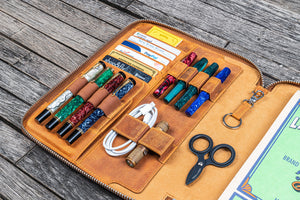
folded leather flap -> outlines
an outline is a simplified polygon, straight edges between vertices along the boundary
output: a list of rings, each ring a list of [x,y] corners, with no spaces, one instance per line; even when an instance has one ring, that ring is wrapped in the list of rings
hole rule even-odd
[[[93,107],[97,107],[103,99],[109,95],[109,93],[106,89],[102,88],[99,88],[88,100],[88,102],[92,103],[95,106]]]
[[[149,126],[145,123],[144,122],[129,115],[125,115],[112,129],[118,133],[126,138],[136,142],[140,139],[147,130],[149,130]]]
[[[104,112],[106,116],[108,116],[112,113],[113,113],[114,110],[120,106],[121,106],[121,101],[117,96],[113,95],[110,95],[106,97],[98,107],[99,108]]]
[[[156,153],[161,156],[162,155],[164,154],[174,141],[174,137],[156,128],[152,128],[147,132],[146,132],[144,136],[139,140],[139,144],[140,144],[146,147],[152,151]]]
[[[83,86],[87,84],[88,81],[84,78],[82,77],[77,79],[68,87],[68,91],[69,89],[72,93],[73,94],[77,94],[78,91],[82,88],[83,88]]]
[[[182,62],[178,62],[173,66],[172,67],[168,72],[168,74],[172,75],[173,77],[178,78],[181,73],[186,70],[187,66],[188,67],[185,63]]]
[[[210,100],[214,102],[217,98],[221,91],[221,80],[215,77],[211,77],[203,86],[201,89],[201,91],[203,91],[207,92],[210,96]]]
[[[85,101],[90,97],[92,96],[95,91],[99,88],[95,82],[90,82],[78,92],[78,95],[81,96],[84,100]]]
[[[209,75],[208,74],[203,72],[199,72],[189,83],[189,85],[191,85],[195,86],[198,90],[199,91],[200,89],[209,78]]]
[[[186,82],[184,83],[189,83],[192,79],[198,72],[197,68],[192,67],[188,67],[180,76],[178,79],[179,80]]]
[[[232,114],[232,117],[236,119],[237,120],[239,120],[255,105],[249,101],[251,100],[245,99],[244,99],[240,106],[236,108]],[[255,89],[253,98],[258,98],[259,95],[261,98],[268,94],[268,90],[267,89],[262,87],[263,86],[257,86],[257,88]],[[255,100],[256,101],[260,99]]]

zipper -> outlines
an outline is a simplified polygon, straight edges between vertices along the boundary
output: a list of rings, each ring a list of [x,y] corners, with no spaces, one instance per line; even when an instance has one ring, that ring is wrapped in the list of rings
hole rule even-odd
[[[104,188],[115,194],[120,197],[126,200],[134,200],[134,199],[120,192],[119,192],[108,185],[97,179],[81,169],[60,155],[47,146],[42,143],[35,138],[25,129],[23,125],[24,117],[22,119],[22,129],[25,134],[29,138],[55,157],[61,160],[62,162],[70,167],[76,171],[82,174],[91,180],[95,182]],[[251,64],[253,66],[250,66],[254,68],[259,72],[260,78],[260,85],[264,86],[264,81],[263,76],[261,71],[254,63],[247,59],[234,52],[228,50],[224,48],[209,43],[198,38],[183,31],[177,29],[172,26],[160,23],[160,22],[153,20],[149,20],[145,19],[147,20],[138,20],[128,25],[119,32],[115,37],[108,41],[104,43],[104,47],[110,42],[116,38],[120,35],[130,26],[140,23],[150,23],[152,24],[161,26],[180,33],[200,42],[204,43],[212,47],[222,50],[239,58]],[[291,84],[300,85],[300,82],[288,81],[281,80],[283,81],[278,81],[268,85],[268,86],[264,87],[269,90],[272,90],[275,85],[282,83],[287,83]],[[81,66],[91,58],[91,57],[95,55],[90,56],[78,67],[68,76],[65,79],[72,75],[74,73],[78,71]],[[49,91],[46,95],[50,92],[56,89],[60,84],[59,82],[58,84]],[[104,49],[105,48],[101,47],[96,51],[97,53],[100,49]],[[41,99],[36,102],[36,103],[40,102],[42,98]],[[23,116],[26,116],[28,111],[27,111],[25,115]]]
[[[279,81],[274,82],[266,86],[265,88],[270,91],[277,85],[279,84],[283,84],[287,83],[285,84],[290,84],[298,86],[300,86],[300,82],[298,81],[283,80],[279,80]]]

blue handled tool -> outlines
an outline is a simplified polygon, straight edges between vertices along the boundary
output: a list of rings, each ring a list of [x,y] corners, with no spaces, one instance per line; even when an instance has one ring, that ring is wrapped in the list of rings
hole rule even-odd
[[[202,90],[196,100],[192,103],[186,111],[185,110],[186,115],[190,117],[191,116],[197,111],[202,104],[210,98],[210,96],[207,92],[203,91]],[[221,83],[223,83],[229,75],[230,75],[231,71],[228,67],[226,67],[218,73],[215,77],[221,80]]]
[[[227,144],[220,144],[214,147],[213,146],[213,142],[211,138],[207,135],[203,134],[200,134],[193,136],[189,142],[189,147],[192,152],[198,157],[198,161],[190,171],[187,177],[186,181],[186,185],[188,185],[195,181],[199,176],[203,170],[207,165],[213,165],[217,167],[224,167],[228,166],[232,163],[235,158],[235,151],[233,147]],[[216,161],[214,158],[215,153],[222,148],[224,149],[228,149],[231,153],[231,157],[226,161],[222,163]],[[208,141],[209,142],[209,146],[205,150],[199,151],[194,148],[194,142],[198,139],[204,139]],[[204,158],[207,153],[210,156],[206,159]]]

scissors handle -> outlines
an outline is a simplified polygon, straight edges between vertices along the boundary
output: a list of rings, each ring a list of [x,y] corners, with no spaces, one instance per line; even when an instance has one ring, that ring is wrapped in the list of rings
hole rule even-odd
[[[219,167],[225,167],[231,164],[233,161],[235,157],[235,150],[230,145],[226,144],[220,144],[214,147],[213,146],[213,142],[211,138],[207,135],[203,134],[199,134],[192,137],[189,142],[189,147],[192,152],[198,157],[198,161],[197,162],[190,171],[187,177],[186,181],[186,185],[188,185],[197,179],[203,170],[203,168],[207,166],[208,165],[213,165]],[[221,148],[228,149],[231,153],[231,157],[226,161],[222,163],[216,161],[214,158],[215,153]],[[207,140],[209,143],[208,147],[205,150],[199,151],[194,148],[194,143],[197,139],[201,139],[200,138]],[[209,156],[206,160],[204,157],[208,152]]]
[[[233,147],[227,144],[219,144],[213,148],[209,154],[209,159],[206,160],[206,165],[210,165],[209,164],[219,167],[224,167],[228,166],[232,163],[235,158],[235,151]],[[228,149],[230,151],[231,155],[229,159],[227,161],[223,162],[217,162],[214,158],[214,154],[220,149],[224,148],[222,149]]]
[[[199,134],[194,136],[190,139],[189,143],[189,147],[192,152],[199,157],[199,155],[203,154],[203,158],[204,156],[204,155],[210,151],[211,151],[211,150],[213,146],[213,142],[211,138],[207,135],[203,134]],[[193,145],[194,145],[194,142],[198,139],[199,139],[202,138],[208,141],[209,143],[208,147],[204,150],[200,151],[196,150]]]

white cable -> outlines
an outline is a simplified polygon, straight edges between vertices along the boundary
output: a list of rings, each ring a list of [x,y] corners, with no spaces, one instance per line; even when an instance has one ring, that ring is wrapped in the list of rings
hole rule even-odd
[[[111,156],[120,156],[126,154],[134,149],[136,145],[136,143],[131,140],[129,140],[123,144],[116,147],[113,147],[113,143],[118,134],[118,133],[113,130],[111,130],[106,136],[103,141],[103,145],[105,149],[106,152]],[[156,108],[154,102],[152,102],[148,104],[144,104],[139,106],[130,112],[129,115],[134,116],[132,117],[137,118],[142,115],[144,116],[143,121],[143,122],[147,124],[150,128],[154,126],[155,122],[156,122],[158,113]]]

